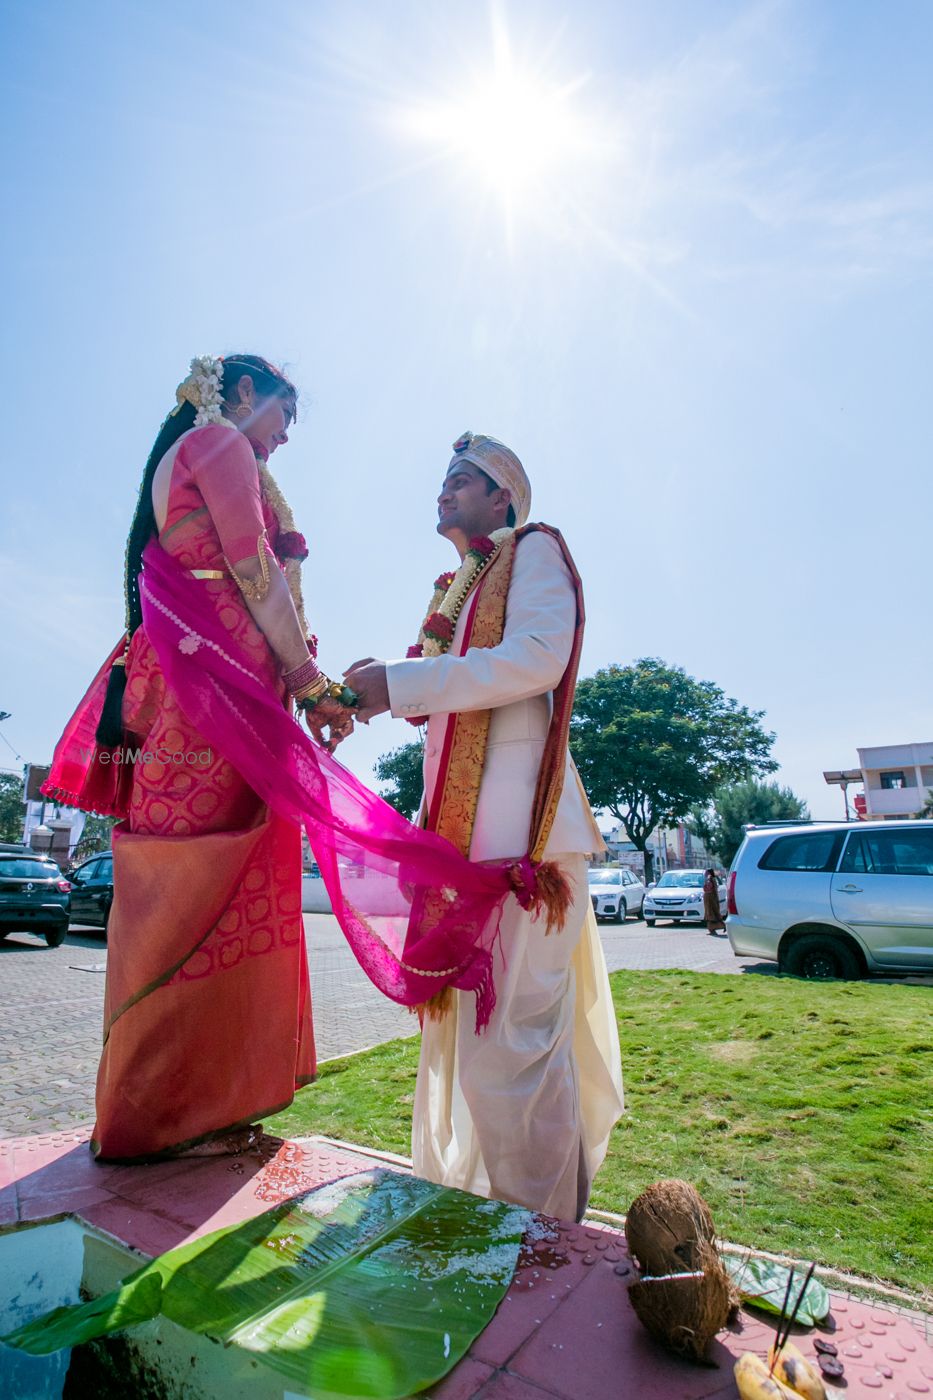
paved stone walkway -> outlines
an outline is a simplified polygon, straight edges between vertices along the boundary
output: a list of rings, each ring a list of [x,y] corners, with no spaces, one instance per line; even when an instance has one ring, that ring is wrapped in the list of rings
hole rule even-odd
[[[225,1226],[239,1224],[301,1194],[323,1191],[332,1206],[336,1182],[373,1169],[380,1157],[315,1138],[286,1142],[271,1137],[239,1157],[128,1166],[93,1162],[82,1133],[65,1132],[0,1142],[0,1226],[24,1225],[72,1215],[91,1229],[73,1251],[56,1249],[45,1230],[6,1230],[0,1266],[0,1311],[11,1326],[31,1320],[47,1310],[51,1285],[61,1298],[78,1295],[79,1283],[94,1296],[128,1271],[97,1236],[100,1231],[151,1257]],[[587,1219],[581,1224],[538,1217],[529,1224],[510,1286],[491,1320],[453,1370],[423,1394],[426,1400],[604,1400],[615,1396],[652,1400],[738,1400],[732,1365],[744,1351],[763,1357],[774,1340],[776,1320],[743,1309],[711,1342],[705,1367],[674,1358],[653,1343],[637,1320],[626,1291],[638,1275],[618,1224]],[[796,1328],[793,1341],[815,1365],[819,1346],[829,1344],[845,1366],[844,1388],[827,1391],[836,1400],[903,1400],[932,1393],[933,1355],[927,1318],[831,1292],[831,1314],[815,1329]],[[141,1329],[136,1341],[147,1367],[179,1376],[181,1366],[197,1393],[254,1399],[282,1395],[282,1375],[266,1372],[248,1352],[215,1347],[209,1338],[188,1333],[175,1345],[169,1332]],[[410,1176],[395,1159],[383,1160],[397,1190],[411,1189]],[[30,1395],[44,1363],[53,1375],[58,1358],[29,1358]],[[13,1372],[12,1394],[27,1394]],[[53,1258],[54,1278],[44,1277]]]
[[[609,972],[621,970],[655,970],[675,968],[692,971],[731,974],[747,972],[774,974],[777,970],[776,964],[734,955],[726,934],[708,934],[705,929],[677,928],[663,924],[650,930],[642,921],[627,921],[624,925],[600,924],[600,933]]]
[[[0,944],[0,1137],[51,1132],[93,1121],[93,1091],[100,1045],[106,952],[105,936],[97,930],[73,930],[60,948],[50,949],[40,937],[16,933]],[[354,959],[332,916],[305,914],[318,1058],[329,1059],[417,1032],[416,1019],[376,991]],[[609,970],[679,967],[701,971],[736,972],[749,966],[772,971],[771,965],[735,958],[724,936],[711,936],[700,930],[648,929],[642,922],[603,926],[601,932]]]

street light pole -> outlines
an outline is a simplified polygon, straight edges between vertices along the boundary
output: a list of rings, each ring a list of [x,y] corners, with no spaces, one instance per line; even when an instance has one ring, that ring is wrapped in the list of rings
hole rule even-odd
[[[844,800],[845,820],[850,822],[851,816],[847,794],[848,786],[853,783],[865,782],[862,770],[857,769],[849,770],[828,770],[823,773],[825,782],[829,785],[836,785],[841,787]]]

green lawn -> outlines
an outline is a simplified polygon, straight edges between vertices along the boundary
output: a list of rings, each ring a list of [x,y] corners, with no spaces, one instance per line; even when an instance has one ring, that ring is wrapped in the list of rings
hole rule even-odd
[[[618,972],[611,977],[620,1033],[628,1112],[611,1136],[610,1152],[594,1186],[592,1205],[623,1213],[636,1194],[658,1177],[677,1176],[692,1181],[709,1202],[720,1234],[741,1244],[797,1255],[918,1290],[933,1288],[933,1041],[931,992],[927,987],[860,983],[808,983],[773,977],[664,972]],[[299,1094],[291,1108],[265,1125],[287,1136],[316,1132],[407,1155],[418,1042],[401,1040],[323,1066],[318,1082]]]

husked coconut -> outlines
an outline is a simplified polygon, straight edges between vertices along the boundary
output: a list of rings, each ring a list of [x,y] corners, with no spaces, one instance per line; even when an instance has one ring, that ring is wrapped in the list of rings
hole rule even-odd
[[[671,1351],[693,1360],[704,1361],[710,1340],[725,1326],[739,1299],[719,1256],[714,1223],[708,1206],[693,1186],[682,1180],[672,1179],[656,1182],[638,1197],[627,1213],[625,1231],[630,1250],[640,1268],[642,1277],[628,1287],[629,1296],[638,1318],[654,1338]]]
[[[677,1179],[666,1179],[654,1183],[635,1199],[626,1215],[625,1232],[630,1251],[637,1261],[643,1273],[662,1275],[700,1269],[698,1248],[701,1243],[715,1247],[716,1233],[711,1213],[705,1201],[690,1183]]]

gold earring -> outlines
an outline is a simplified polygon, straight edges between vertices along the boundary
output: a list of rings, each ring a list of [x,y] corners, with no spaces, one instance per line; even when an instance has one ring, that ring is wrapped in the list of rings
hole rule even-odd
[[[251,411],[250,405],[246,403],[240,403],[233,411],[235,416],[242,419],[247,417],[250,415]]]

